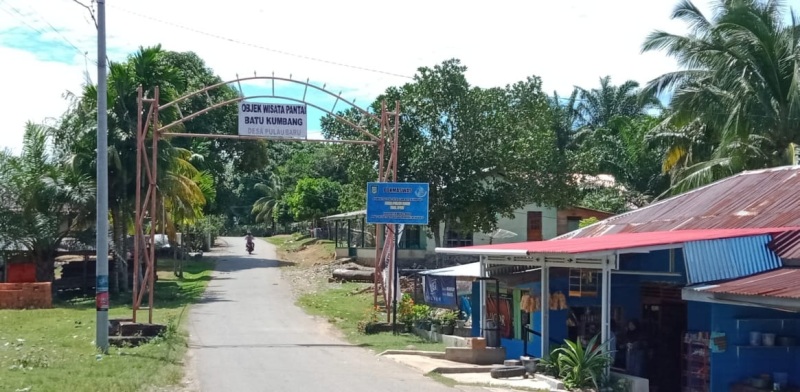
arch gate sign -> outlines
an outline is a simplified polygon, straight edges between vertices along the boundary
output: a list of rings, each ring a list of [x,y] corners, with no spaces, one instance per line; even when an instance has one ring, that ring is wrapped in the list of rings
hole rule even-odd
[[[158,173],[158,141],[163,138],[182,137],[264,140],[291,142],[341,143],[350,144],[372,145],[379,149],[378,182],[396,182],[399,126],[400,122],[400,105],[397,101],[393,111],[388,110],[386,102],[382,102],[380,114],[374,114],[337,94],[305,81],[273,76],[245,77],[218,83],[193,92],[166,103],[161,103],[157,86],[146,97],[141,85],[138,89],[136,207],[133,258],[134,265],[133,304],[133,321],[137,322],[137,312],[141,310],[145,294],[147,297],[148,322],[152,324],[155,274],[155,240],[158,215],[157,211]],[[182,124],[215,109],[236,103],[239,109],[238,134],[205,134],[174,131]],[[209,91],[236,84],[242,93],[241,82],[262,81],[271,82],[271,93],[233,98],[214,103],[193,113],[183,113],[179,105],[193,97],[205,95],[210,99]],[[308,107],[315,108],[333,117],[360,133],[365,138],[348,140],[308,139]],[[385,304],[389,304],[389,298],[383,283],[382,264],[394,255],[394,236],[390,225],[386,231],[385,242],[381,237],[384,225],[380,224],[376,226],[376,253],[374,303],[378,305],[378,292],[383,293]],[[302,97],[275,94],[275,81],[303,86]],[[332,107],[328,108],[306,100],[309,89],[335,99]],[[340,102],[356,110],[363,119],[356,123],[336,113],[336,107]],[[177,111],[180,118],[167,124],[159,122],[159,113],[170,108]],[[289,102],[260,102],[263,98]]]

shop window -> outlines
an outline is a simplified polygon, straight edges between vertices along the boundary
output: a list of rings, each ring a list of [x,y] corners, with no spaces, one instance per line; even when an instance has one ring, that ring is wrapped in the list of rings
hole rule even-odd
[[[375,248],[376,244],[375,237],[376,229],[376,225],[372,224],[365,224],[364,233],[364,239],[363,248]]]
[[[571,217],[567,217],[567,232],[571,232],[576,230],[579,229],[580,222],[583,218],[575,216],[569,216]]]
[[[348,221],[336,221],[336,248],[348,248],[348,241],[350,237],[350,233],[348,229]]]
[[[461,233],[454,231],[450,230],[446,232],[445,241],[445,247],[456,247],[473,246],[473,233]]]
[[[403,230],[401,241],[398,245],[400,249],[421,249],[421,237],[422,233],[421,226],[415,225],[406,225]]]

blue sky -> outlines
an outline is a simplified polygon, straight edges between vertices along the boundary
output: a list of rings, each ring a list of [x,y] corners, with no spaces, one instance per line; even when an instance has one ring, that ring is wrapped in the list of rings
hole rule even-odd
[[[167,50],[195,52],[226,81],[237,75],[274,75],[316,81],[365,106],[388,87],[406,84],[419,66],[433,66],[453,57],[463,60],[470,83],[484,87],[504,86],[534,75],[542,77],[544,90],[567,96],[574,86],[596,87],[600,78],[609,74],[615,84],[631,79],[643,84],[661,74],[676,70],[675,62],[661,53],[640,53],[644,37],[655,29],[686,33],[686,27],[669,19],[677,0],[560,0],[556,2],[497,0],[491,3],[450,0],[406,0],[401,7],[391,7],[361,0],[266,2],[253,0],[226,0],[225,4],[178,1],[142,0],[115,0],[107,3],[107,32],[109,57],[117,62],[140,47],[160,44]],[[0,147],[19,151],[25,121],[41,122],[62,114],[68,105],[62,96],[66,91],[79,92],[86,79],[96,79],[96,30],[89,12],[72,0],[0,0],[0,58],[3,62],[4,88],[15,94],[0,94],[2,137]],[[309,130],[318,129],[319,110],[309,111]],[[294,87],[283,86],[288,95],[303,94]],[[708,12],[709,0],[696,0],[699,7]],[[312,97],[313,101],[324,106],[323,97]],[[267,86],[246,87],[254,91]]]
[[[76,53],[76,49],[62,40],[56,39],[52,39],[39,32],[33,30],[26,26],[15,26],[0,31],[0,45],[33,54],[37,60],[45,62],[72,63]]]
[[[257,82],[249,82],[242,85],[242,89],[246,97],[252,97],[265,95],[271,97],[251,98],[247,100],[258,102],[273,102],[298,103],[293,101],[273,98],[270,96],[282,96],[302,100],[305,92],[305,101],[331,111],[338,112],[352,107],[353,98],[349,91],[326,85],[321,82],[309,81],[308,83],[319,87],[341,96],[349,102],[337,101],[334,96],[310,87],[307,90],[303,84],[284,81],[276,81],[274,91],[270,79]],[[312,106],[307,106],[308,134],[308,139],[322,139],[320,121],[327,113]],[[372,102],[362,98],[361,100],[356,99],[355,105],[367,109]]]

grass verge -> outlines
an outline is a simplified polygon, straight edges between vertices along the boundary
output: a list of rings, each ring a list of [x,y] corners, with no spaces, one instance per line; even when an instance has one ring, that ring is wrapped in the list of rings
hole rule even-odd
[[[175,333],[185,320],[187,306],[199,299],[211,277],[214,262],[207,260],[186,262],[183,279],[173,277],[171,260],[159,259],[159,280],[156,284],[155,297],[154,322],[168,325],[171,332],[149,344],[134,348],[110,348],[108,355],[99,355],[95,348],[95,309],[94,298],[79,298],[68,301],[55,301],[53,309],[35,310],[0,310],[0,391],[109,391],[140,391],[152,386],[166,386],[178,384],[183,376],[183,359],[186,349],[185,334]],[[130,295],[111,300],[110,318],[131,317]]]
[[[406,334],[394,335],[390,332],[366,335],[359,332],[357,326],[359,321],[366,319],[373,305],[373,293],[351,294],[370,285],[355,283],[344,283],[328,290],[300,295],[298,302],[308,313],[323,317],[343,332],[346,339],[352,343],[373,349],[377,353],[391,349],[404,349],[411,344],[420,350],[433,351],[444,351],[444,344],[428,342],[413,334]],[[385,320],[385,315],[381,318]]]

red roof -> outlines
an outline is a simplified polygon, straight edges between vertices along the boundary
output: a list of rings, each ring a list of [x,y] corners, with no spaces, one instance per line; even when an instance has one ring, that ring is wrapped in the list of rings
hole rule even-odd
[[[751,296],[764,296],[782,298],[800,299],[800,268],[787,268],[785,267],[743,278],[732,280],[704,290],[704,292]]]
[[[517,255],[542,254],[582,254],[618,250],[678,244],[686,242],[719,239],[777,233],[798,228],[756,228],[754,229],[724,229],[667,231],[662,232],[628,233],[613,234],[601,237],[591,237],[571,239],[555,239],[547,241],[537,241],[474,246],[454,248],[437,248],[437,253],[466,254],[500,254]]]
[[[708,185],[649,205],[645,207],[612,217],[578,230],[565,234],[558,238],[600,237],[623,232],[658,232],[678,230],[754,228],[775,227],[800,227],[800,166],[792,166],[743,172]]]

